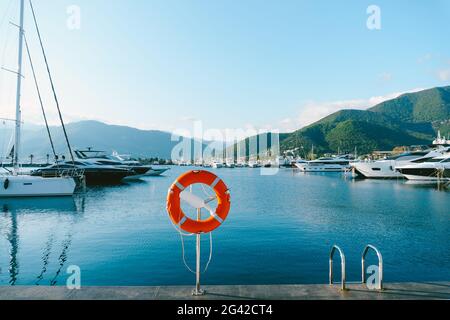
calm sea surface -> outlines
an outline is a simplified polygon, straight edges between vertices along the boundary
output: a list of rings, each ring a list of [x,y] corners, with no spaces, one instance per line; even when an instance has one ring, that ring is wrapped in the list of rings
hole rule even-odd
[[[414,185],[399,181],[350,180],[340,174],[310,175],[283,168],[276,176],[260,176],[260,169],[216,169],[232,191],[232,208],[227,220],[213,235],[213,259],[202,280],[206,284],[279,284],[326,283],[328,275],[328,255],[331,246],[336,243],[344,250],[347,260],[347,277],[349,281],[359,281],[361,252],[367,243],[377,246],[383,254],[386,281],[450,281],[450,192],[427,186]],[[172,227],[165,209],[165,200],[169,186],[179,174],[190,168],[174,167],[163,177],[148,178],[144,181],[120,186],[89,189],[86,194],[64,199],[30,199],[14,200],[0,199],[0,285],[65,285],[67,277],[67,266],[76,265],[81,268],[82,285],[191,285],[196,279],[183,265],[180,236]],[[187,237],[185,241],[187,262],[192,268],[195,264],[195,237]],[[209,236],[202,236],[202,258],[205,263],[209,253]],[[369,264],[376,264],[376,259],[372,253],[368,259]]]

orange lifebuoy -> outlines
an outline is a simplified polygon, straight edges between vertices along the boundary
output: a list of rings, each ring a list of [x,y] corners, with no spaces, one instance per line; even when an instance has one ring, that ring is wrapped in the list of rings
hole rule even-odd
[[[190,171],[180,176],[172,185],[169,190],[167,200],[167,210],[171,219],[174,224],[186,232],[198,234],[201,233],[208,233],[219,227],[224,221],[226,219],[230,209],[230,194],[228,188],[222,180],[214,174],[208,171],[200,170],[196,170],[194,171]],[[180,194],[190,186],[198,183],[208,185],[213,189],[217,197],[218,205],[215,212],[211,212],[211,217],[204,220],[194,220],[187,217],[180,206]]]

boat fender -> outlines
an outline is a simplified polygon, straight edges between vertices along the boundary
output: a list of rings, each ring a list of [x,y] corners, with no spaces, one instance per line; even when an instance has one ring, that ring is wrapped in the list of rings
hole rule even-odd
[[[9,186],[10,181],[9,181],[8,177],[6,180],[5,178],[4,184],[5,185],[3,185],[5,190],[7,190]]]

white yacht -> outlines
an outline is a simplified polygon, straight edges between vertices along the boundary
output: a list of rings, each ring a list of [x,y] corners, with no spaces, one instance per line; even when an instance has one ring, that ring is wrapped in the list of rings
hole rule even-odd
[[[228,161],[230,162],[226,162],[225,166],[227,167],[225,168],[235,168],[236,166],[234,162]]]
[[[350,162],[352,161],[348,155],[343,156],[329,157],[323,157],[316,160],[300,162],[296,162],[295,166],[303,172],[344,172],[350,168]]]
[[[38,176],[33,176],[20,172],[20,158],[21,124],[21,98],[22,80],[23,76],[22,72],[24,41],[24,0],[20,0],[20,21],[18,26],[19,30],[18,63],[18,68],[16,73],[17,77],[16,111],[15,126],[13,157],[13,169],[9,172],[5,167],[6,173],[0,174],[0,197],[26,197],[71,196],[74,192],[76,185],[74,178],[67,173],[56,177],[51,177],[47,178]]]
[[[213,162],[212,163],[212,168],[217,169],[223,168],[223,163],[215,161]]]
[[[388,179],[403,178],[402,174],[396,170],[397,167],[418,161],[425,161],[441,155],[445,152],[445,149],[439,149],[435,150],[408,152],[386,159],[377,161],[368,161],[356,162],[351,164],[353,170],[356,175],[372,179]]]
[[[432,159],[428,159],[424,162],[413,163],[397,167],[397,169],[403,176],[409,180],[432,181],[450,181],[450,153],[446,153],[446,154]]]
[[[251,168],[260,168],[261,166],[261,164],[257,161],[249,161],[248,163],[248,167]]]
[[[296,158],[296,159],[291,161],[290,165],[292,166],[290,167],[296,167],[298,168],[297,164],[300,165],[304,165],[308,163],[308,161],[301,158]]]
[[[138,161],[134,160],[127,156],[121,156],[114,152],[111,156],[107,156],[106,152],[93,150],[90,147],[86,150],[75,150],[76,158],[94,165],[99,165],[112,166],[123,169],[129,169],[134,171],[136,175],[133,175],[134,180],[141,177],[152,176],[158,176],[162,174],[168,170],[167,168],[156,169],[151,166],[144,165]]]

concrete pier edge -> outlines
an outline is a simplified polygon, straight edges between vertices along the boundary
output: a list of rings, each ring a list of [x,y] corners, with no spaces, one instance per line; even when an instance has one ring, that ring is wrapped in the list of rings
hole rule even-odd
[[[206,290],[206,295],[198,297],[192,296],[192,286],[160,286],[138,287],[83,287],[78,290],[70,290],[65,287],[27,286],[0,286],[0,300],[431,300],[450,300],[450,282],[427,282],[417,283],[409,282],[407,283],[387,283],[383,291],[370,290],[363,284],[347,284],[348,290],[342,292],[337,284],[332,286],[323,284],[313,285],[210,285],[201,287]]]

